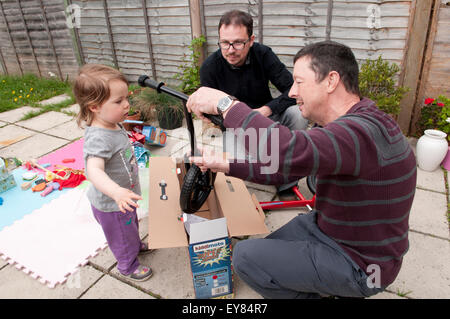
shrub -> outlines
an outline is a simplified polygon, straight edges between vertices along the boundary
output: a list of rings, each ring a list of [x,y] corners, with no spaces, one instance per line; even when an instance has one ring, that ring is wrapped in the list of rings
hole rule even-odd
[[[206,41],[205,37],[203,35],[197,38],[194,38],[189,46],[190,52],[189,56],[185,55],[183,59],[183,64],[179,66],[180,73],[174,76],[175,79],[181,80],[181,89],[184,93],[189,95],[200,87],[200,67],[199,65],[200,49]]]
[[[417,132],[420,136],[427,129],[436,129],[442,131],[447,134],[447,140],[450,140],[450,124],[447,119],[450,119],[450,99],[443,95],[440,95],[437,99],[429,98],[425,99],[424,105],[421,110],[420,118],[417,124],[418,132]]]
[[[399,66],[393,62],[390,66],[389,61],[384,61],[381,56],[375,60],[367,60],[361,65],[361,69],[359,75],[359,86],[361,95],[374,101],[379,108],[385,112],[392,115],[398,115],[400,111],[400,102],[403,96],[410,88],[400,87],[396,86],[395,76],[400,70]]]

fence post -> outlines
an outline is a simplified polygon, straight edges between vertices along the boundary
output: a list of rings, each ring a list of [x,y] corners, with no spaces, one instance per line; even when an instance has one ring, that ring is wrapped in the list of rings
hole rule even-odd
[[[115,45],[113,39],[112,31],[110,22],[109,17],[108,8],[106,0],[103,0],[103,5],[105,16],[107,26],[108,34],[111,45],[112,55],[115,67],[118,69],[119,69],[119,67],[116,54]]]
[[[72,39],[72,43],[75,48],[75,52],[74,53],[77,60],[79,66],[85,65],[85,61],[84,54],[80,38],[78,31],[78,27],[74,25],[73,24],[69,31],[71,35]],[[72,1],[70,0],[64,0],[65,10],[66,20],[67,18],[67,11],[66,13],[67,8],[72,6]]]
[[[263,44],[263,0],[259,0],[258,3],[258,41],[259,43]]]
[[[39,76],[42,77],[42,74],[37,60],[31,40],[28,30],[27,26],[23,13],[21,5],[19,0],[16,0],[17,6],[18,4],[21,19],[23,23],[24,29],[29,46],[31,50],[31,53],[34,59],[36,66],[38,70]]]
[[[423,62],[422,72],[418,86],[416,98],[413,107],[413,112],[409,130],[409,134],[414,134],[417,132],[416,128],[416,124],[420,117],[422,105],[422,101],[424,97],[426,87],[430,69],[430,64],[431,58],[433,54],[433,47],[434,41],[436,34],[438,22],[439,13],[440,5],[441,0],[434,0],[434,7],[432,10],[432,15],[430,20],[430,24],[425,50]]]
[[[149,50],[149,55],[152,71],[152,75],[154,80],[157,81],[156,68],[153,53],[153,49],[151,36],[149,23],[148,20],[147,8],[146,4],[146,0],[142,0],[142,4],[144,19],[146,31],[147,39],[147,43]]]
[[[327,15],[326,34],[326,39],[328,42],[331,38],[331,26],[332,20],[333,4],[333,0],[328,0]]]
[[[412,18],[413,20],[407,41],[407,48],[403,65],[403,75],[399,82],[400,85],[410,88],[410,91],[405,94],[400,103],[400,112],[397,121],[404,134],[409,134],[412,114],[414,106],[416,101],[419,84],[423,67],[424,49],[426,45],[429,27],[430,25],[430,17],[434,0],[415,0],[414,4],[415,6]]]
[[[16,59],[21,74],[23,77],[23,71],[20,60],[19,59],[16,48],[14,43],[6,16],[5,17],[3,6],[1,0],[0,2],[0,9],[3,19],[5,22],[6,30],[8,34]],[[6,63],[5,66],[6,68]]]
[[[57,56],[56,51],[50,29],[49,27],[47,18],[44,5],[42,0],[39,0],[40,5],[43,16],[44,24],[52,50],[53,55],[55,60],[59,76],[61,81],[63,81],[63,77],[61,69]]]
[[[189,6],[190,16],[191,26],[192,38],[197,38],[201,36],[202,36],[202,27],[200,11],[200,5],[199,0],[189,0]],[[205,59],[204,50],[201,48],[197,48],[199,54],[199,65],[201,65]]]

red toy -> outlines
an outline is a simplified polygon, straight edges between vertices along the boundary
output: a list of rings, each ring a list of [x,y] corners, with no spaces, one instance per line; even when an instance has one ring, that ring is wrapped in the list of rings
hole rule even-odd
[[[312,199],[308,200],[302,195],[297,186],[293,186],[292,189],[295,194],[298,198],[298,200],[281,201],[259,202],[263,210],[275,210],[285,208],[304,207],[308,207],[310,211],[315,204],[315,200],[316,194],[315,196],[316,186],[316,179],[314,175],[314,177],[308,176],[307,179],[307,185],[310,190],[314,195],[313,195]]]

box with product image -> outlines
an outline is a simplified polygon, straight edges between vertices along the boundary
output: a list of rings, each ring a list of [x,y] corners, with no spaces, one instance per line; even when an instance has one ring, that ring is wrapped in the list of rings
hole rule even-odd
[[[149,164],[149,234],[148,239],[149,247],[155,249],[188,246],[194,290],[197,298],[205,298],[232,297],[234,293],[232,278],[231,256],[232,258],[231,237],[262,234],[269,233],[264,221],[264,214],[255,195],[250,195],[243,181],[239,179],[227,176],[222,173],[217,174],[213,189],[205,203],[196,214],[188,215],[182,213],[179,203],[180,187],[185,173],[183,164],[177,164],[169,157],[151,157]]]

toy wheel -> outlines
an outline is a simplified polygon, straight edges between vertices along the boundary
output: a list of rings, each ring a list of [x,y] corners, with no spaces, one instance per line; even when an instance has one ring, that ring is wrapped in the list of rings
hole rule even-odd
[[[213,187],[214,182],[216,174],[209,170],[203,173],[197,165],[192,164],[186,174],[183,183],[180,194],[180,206],[183,212],[190,214],[197,212],[206,200]]]
[[[316,192],[316,176],[307,176],[307,185],[312,194],[315,194]]]

